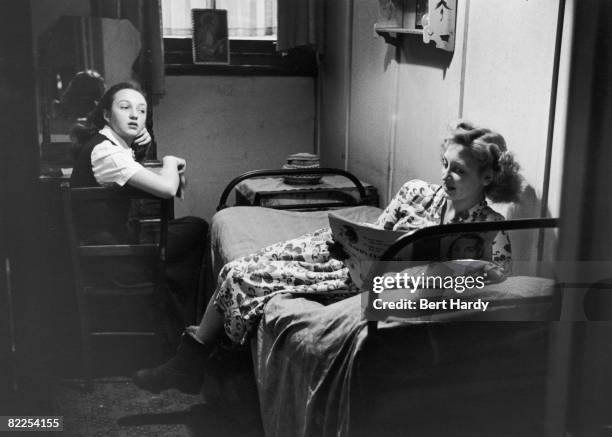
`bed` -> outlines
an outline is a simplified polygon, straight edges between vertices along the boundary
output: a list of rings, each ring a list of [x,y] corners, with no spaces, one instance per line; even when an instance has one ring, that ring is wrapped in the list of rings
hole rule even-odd
[[[547,278],[521,275],[508,278],[502,283],[489,285],[480,293],[499,302],[485,316],[469,315],[471,322],[464,322],[465,313],[421,313],[407,319],[390,314],[382,320],[366,320],[364,310],[372,302],[373,294],[369,291],[329,305],[307,298],[281,294],[270,299],[250,348],[261,417],[266,436],[391,435],[405,434],[408,428],[421,435],[451,426],[459,426],[469,435],[486,430],[499,434],[500,425],[510,435],[540,435],[542,431],[545,370],[547,362],[548,322],[555,315],[554,282]],[[230,183],[222,195],[219,212],[213,217],[211,227],[211,253],[214,278],[226,262],[276,242],[286,240],[328,225],[327,211],[283,211],[250,206],[225,208],[227,198],[233,187]],[[556,227],[556,221],[551,219],[455,225],[432,228],[418,232],[391,247],[382,259],[391,260],[402,247],[441,233]],[[360,197],[346,200],[336,212],[354,221],[374,221],[381,209],[360,204]],[[528,412],[525,422],[508,413],[507,402],[519,402],[519,410]],[[234,179],[234,185],[247,177],[268,176],[271,171],[259,171]],[[384,270],[383,261],[377,268]]]

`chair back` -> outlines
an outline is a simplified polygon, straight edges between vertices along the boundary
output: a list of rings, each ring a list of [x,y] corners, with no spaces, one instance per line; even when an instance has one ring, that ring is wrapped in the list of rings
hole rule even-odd
[[[130,187],[71,187],[67,182],[60,187],[73,276],[80,321],[83,368],[87,388],[91,390],[92,359],[91,336],[163,336],[161,314],[148,328],[134,327],[132,321],[121,320],[120,327],[92,326],[93,302],[91,298],[104,296],[116,298],[138,296],[153,296],[155,302],[163,303],[167,300],[165,278],[168,223],[172,213],[173,199],[163,199]],[[113,237],[112,231],[117,231],[116,223],[109,223],[109,238],[100,238],[100,224],[104,225],[104,219],[96,218],[96,231],[99,235],[95,238],[88,238],[86,220],[92,217],[91,211],[105,210],[95,207],[103,204],[110,210],[115,205],[132,204],[130,217],[125,216],[125,229],[129,221],[133,236],[128,241]]]
[[[78,278],[81,274],[81,260],[85,257],[155,257],[157,279],[163,279],[165,272],[168,221],[172,213],[173,199],[162,199],[146,192],[128,187],[117,188],[97,187],[85,187],[71,188],[68,183],[64,183],[61,187],[64,215],[68,237],[73,270]],[[105,202],[112,206],[113,202],[124,202],[131,201],[134,206],[140,206],[140,210],[131,218],[126,217],[126,227],[129,218],[136,239],[129,242],[119,242],[113,241],[98,243],[89,242],[83,238],[82,234],[85,223],[81,223],[77,215],[78,210],[98,202]],[[153,230],[154,238],[143,236],[150,227],[157,228]]]

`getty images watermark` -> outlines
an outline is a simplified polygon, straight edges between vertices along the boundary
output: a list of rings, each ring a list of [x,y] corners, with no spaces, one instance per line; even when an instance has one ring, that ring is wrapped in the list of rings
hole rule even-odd
[[[421,268],[416,275],[413,267],[405,269],[405,263],[387,263],[384,270],[391,273],[376,274],[363,286],[362,303],[365,318],[374,321],[530,321],[612,321],[612,262],[529,262],[513,261],[511,274],[502,274],[497,270],[476,269],[470,272],[454,272],[438,268],[442,264],[434,264]]]

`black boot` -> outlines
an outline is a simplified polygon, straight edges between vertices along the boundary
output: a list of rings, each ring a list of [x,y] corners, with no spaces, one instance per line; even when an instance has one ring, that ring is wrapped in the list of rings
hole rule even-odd
[[[158,393],[163,390],[174,388],[179,390],[184,393],[195,394],[199,393],[203,382],[203,378],[204,364],[212,349],[209,344],[201,344],[190,335],[185,332],[182,336],[176,355],[164,364],[153,368],[140,370],[135,373],[132,379],[137,386],[152,393]]]

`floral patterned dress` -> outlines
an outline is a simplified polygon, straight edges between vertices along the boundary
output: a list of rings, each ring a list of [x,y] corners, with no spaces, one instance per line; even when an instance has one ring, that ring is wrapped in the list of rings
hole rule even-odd
[[[233,342],[244,344],[263,313],[264,304],[276,293],[306,294],[322,299],[337,300],[359,292],[353,283],[343,262],[330,257],[326,242],[332,239],[330,228],[324,228],[294,239],[269,246],[255,253],[227,263],[219,274],[215,305],[223,315],[225,332]],[[378,228],[413,232],[426,226],[440,225],[447,197],[442,187],[413,179],[403,186],[373,225]],[[455,217],[452,222],[475,222],[504,220],[502,216],[491,209],[485,200]],[[492,242],[492,261],[504,268],[509,269],[511,258],[510,240],[505,232],[499,232]]]

